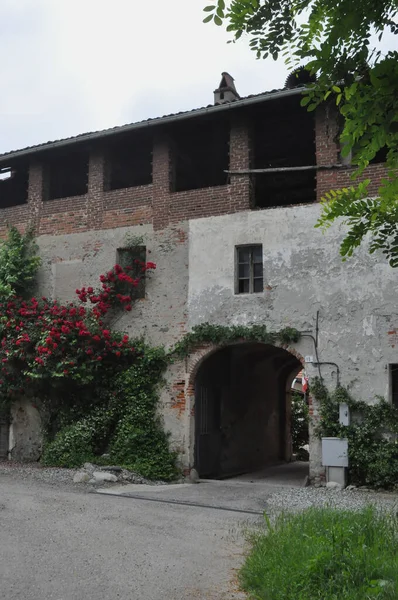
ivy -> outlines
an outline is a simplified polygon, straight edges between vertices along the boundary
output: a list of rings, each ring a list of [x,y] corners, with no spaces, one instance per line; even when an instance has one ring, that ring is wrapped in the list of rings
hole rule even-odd
[[[84,462],[99,462],[103,464],[118,464],[139,473],[143,476],[150,479],[172,480],[177,476],[176,461],[176,453],[169,451],[169,440],[157,411],[159,387],[167,362],[165,351],[161,348],[152,348],[138,341],[139,349],[139,356],[130,368],[109,381],[106,392],[97,395],[98,404],[94,409],[88,405],[81,416],[76,420],[76,405],[61,409],[63,414],[59,422],[64,424],[52,439],[48,439],[42,460],[44,464],[63,467],[78,467]],[[105,453],[105,458],[100,456]]]
[[[7,238],[2,243],[0,247],[0,298],[7,299],[14,295],[20,296],[24,298],[28,297],[34,287],[36,275],[41,262],[40,257],[36,256],[37,248],[34,237],[34,230],[30,229],[24,234],[20,233],[14,226],[9,229]]]
[[[341,386],[330,394],[319,380],[315,380],[311,386],[311,390],[320,405],[320,424],[318,430],[318,435],[343,437],[348,439],[350,479],[354,484],[389,489],[398,485],[398,409],[383,398],[377,396],[375,404],[371,404],[353,399],[347,390]],[[343,426],[339,424],[339,403],[348,403],[351,415],[351,422],[349,426]]]
[[[255,341],[270,344],[274,344],[278,342],[282,344],[287,344],[297,342],[300,337],[300,331],[290,327],[285,328],[278,332],[270,332],[265,325],[242,326],[244,325],[231,326],[213,325],[208,323],[204,323],[193,327],[191,332],[187,333],[181,341],[176,344],[171,354],[180,357],[185,357],[199,345],[205,343],[213,343],[221,346],[230,344],[241,340],[248,341]]]

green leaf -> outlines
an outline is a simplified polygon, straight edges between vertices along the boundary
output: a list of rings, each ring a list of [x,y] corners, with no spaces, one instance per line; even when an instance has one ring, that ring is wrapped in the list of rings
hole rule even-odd
[[[300,105],[303,106],[307,106],[311,100],[310,96],[305,96],[307,97],[302,98],[300,102]]]
[[[209,15],[207,16],[203,19],[203,23],[207,23],[211,21],[213,19],[213,15]]]
[[[213,12],[216,8],[216,6],[214,5],[208,5],[210,6],[206,6],[203,10],[205,12]]]
[[[217,15],[214,16],[214,21],[217,26],[221,26],[222,24],[222,19]]]

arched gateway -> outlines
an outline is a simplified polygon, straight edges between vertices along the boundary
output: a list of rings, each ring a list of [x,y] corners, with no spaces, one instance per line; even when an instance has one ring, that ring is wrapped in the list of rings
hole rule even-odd
[[[200,476],[215,478],[248,472],[286,460],[290,460],[292,455],[290,425],[291,400],[290,396],[291,384],[295,376],[302,369],[302,359],[293,351],[267,344],[250,342],[236,344],[210,351],[200,361],[194,370],[193,377],[195,400],[194,412],[195,426],[195,439],[194,462]]]

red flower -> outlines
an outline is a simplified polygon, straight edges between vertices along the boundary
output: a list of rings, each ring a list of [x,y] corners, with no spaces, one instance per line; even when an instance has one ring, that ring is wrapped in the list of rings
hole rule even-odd
[[[44,365],[44,362],[42,358],[37,357],[36,356],[35,361],[41,365]]]
[[[115,352],[115,355],[118,357],[122,356],[121,355],[121,353],[122,352],[119,351]]]
[[[102,361],[102,357],[100,356],[98,356],[97,359],[97,361]]]
[[[64,325],[62,325],[61,328],[62,333],[66,334],[70,332],[70,331],[69,327],[68,327]]]
[[[88,286],[87,291],[89,294],[93,293],[93,291],[94,291],[92,287],[89,287]]]

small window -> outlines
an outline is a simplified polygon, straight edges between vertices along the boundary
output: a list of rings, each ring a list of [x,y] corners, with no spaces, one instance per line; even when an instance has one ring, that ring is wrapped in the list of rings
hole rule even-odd
[[[262,245],[253,245],[251,246],[245,246],[237,247],[237,272],[236,293],[240,294],[247,293],[258,293],[263,292],[263,266]]]
[[[398,408],[398,364],[391,364],[390,367],[390,380],[391,398],[392,405]]]
[[[142,270],[142,266],[146,263],[146,246],[136,246],[132,248],[122,248],[117,250],[117,261],[119,265],[129,272],[130,275],[135,279],[139,278],[140,282],[137,287],[133,287],[126,282],[123,292],[126,295],[130,295],[132,299],[140,299],[145,298],[145,271]]]

